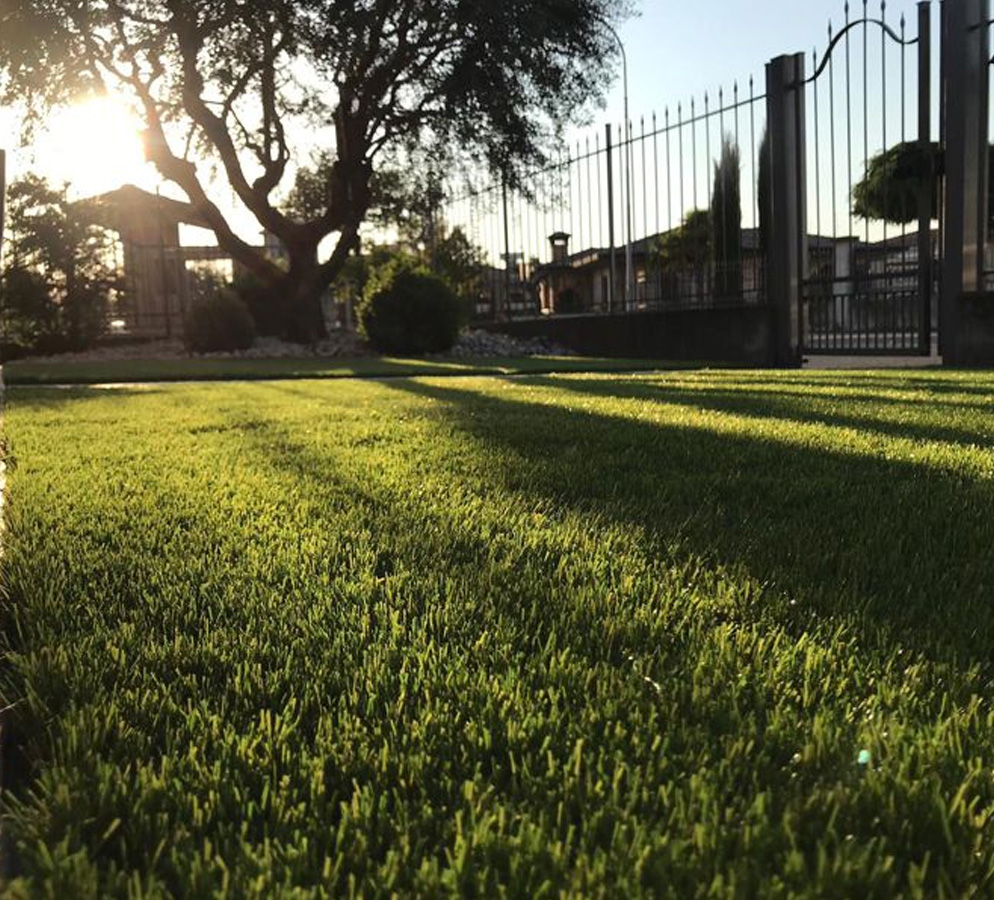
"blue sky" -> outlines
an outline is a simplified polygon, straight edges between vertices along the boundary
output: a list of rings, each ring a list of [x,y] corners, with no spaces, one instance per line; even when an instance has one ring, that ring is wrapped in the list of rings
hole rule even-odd
[[[716,91],[720,85],[730,90],[736,78],[744,89],[750,75],[755,76],[757,92],[762,92],[766,61],[780,54],[826,50],[829,19],[838,28],[844,20],[844,0],[658,0],[636,0],[641,14],[619,29],[629,57],[630,108],[634,120],[655,110],[661,114],[666,103],[687,102],[692,95],[700,99],[705,90]],[[888,0],[887,19],[896,28],[902,13],[907,16],[909,33],[915,34],[917,13],[915,0]],[[595,122],[603,123],[607,114],[620,123],[622,116],[620,65],[618,81],[608,100],[608,112],[596,111]],[[879,17],[880,1],[875,0],[868,6],[874,17]],[[854,0],[852,16],[862,15],[862,2]],[[933,16],[938,16],[938,4],[934,4]]]

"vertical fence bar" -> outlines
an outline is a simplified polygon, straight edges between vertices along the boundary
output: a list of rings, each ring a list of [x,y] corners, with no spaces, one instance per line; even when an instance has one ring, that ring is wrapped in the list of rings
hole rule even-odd
[[[653,163],[655,203],[655,226],[654,231],[657,236],[660,232],[661,228],[660,219],[660,202],[659,169],[658,134],[657,117],[654,111],[652,117],[653,147]]]
[[[921,319],[918,340],[919,353],[926,356],[931,355],[931,320],[933,280],[932,268],[931,227],[934,186],[934,159],[932,151],[931,132],[932,101],[931,6],[930,2],[918,2],[919,43],[918,48],[919,86],[919,117],[918,142],[925,169],[919,192],[918,203],[918,264]]]
[[[608,299],[608,312],[613,313],[615,306],[617,275],[617,268],[614,215],[613,161],[611,127],[608,123],[605,127],[606,145],[607,208],[610,263]]]
[[[698,204],[697,171],[698,165],[696,129],[696,124],[697,120],[696,113],[695,99],[691,97],[691,147],[692,161],[693,206],[696,211]]]
[[[902,87],[901,100],[901,145],[905,148],[907,141],[907,67],[906,18],[903,13],[900,20],[901,54],[900,62],[901,66],[900,82]],[[908,237],[907,222],[902,222],[901,229],[902,263],[902,269],[907,269]],[[929,94],[931,100],[931,68],[921,69],[921,59],[919,55],[919,103],[921,99],[921,92],[922,78],[928,78]],[[934,176],[932,164],[928,164],[926,175],[929,183]],[[924,262],[924,258],[919,258],[919,273]],[[921,106],[919,106],[919,130],[921,117]],[[902,322],[902,330],[906,329],[908,323]],[[924,301],[924,294],[920,294],[919,300]],[[918,245],[920,253],[921,247],[920,241]],[[929,42],[932,37],[929,31]],[[929,110],[929,120],[931,115]]]

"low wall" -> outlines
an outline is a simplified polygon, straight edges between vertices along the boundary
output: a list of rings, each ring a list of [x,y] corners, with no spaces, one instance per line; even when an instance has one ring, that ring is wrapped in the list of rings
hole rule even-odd
[[[544,338],[584,355],[613,358],[635,358],[725,364],[753,367],[769,367],[776,364],[775,318],[773,305],[758,305],[721,308],[641,312],[611,315],[601,314],[565,315],[487,324],[480,327],[522,338]]]
[[[959,320],[959,333],[953,337],[944,353],[944,363],[965,366],[994,366],[994,293],[989,292],[967,293],[962,295],[958,312]]]

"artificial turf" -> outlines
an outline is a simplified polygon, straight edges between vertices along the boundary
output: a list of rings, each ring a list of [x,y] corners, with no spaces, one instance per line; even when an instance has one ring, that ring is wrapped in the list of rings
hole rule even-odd
[[[6,820],[14,896],[326,896],[983,897],[994,893],[994,552],[994,375],[979,374],[686,373],[181,385],[113,390],[9,390],[5,429],[12,462],[4,577]]]

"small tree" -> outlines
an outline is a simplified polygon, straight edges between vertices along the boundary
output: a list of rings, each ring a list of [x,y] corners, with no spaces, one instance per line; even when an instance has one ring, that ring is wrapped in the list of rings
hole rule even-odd
[[[905,142],[878,154],[870,162],[862,180],[853,187],[853,214],[863,219],[878,220],[898,225],[917,222],[919,214],[919,199],[922,191],[928,184],[932,219],[938,216],[938,182],[941,160],[941,151],[938,144],[933,143],[928,151],[923,151],[917,143]]]
[[[113,262],[113,243],[108,231],[88,222],[85,204],[67,202],[64,190],[57,190],[41,177],[30,174],[12,185],[8,193],[10,235],[7,248],[7,267],[4,280],[4,323],[6,333],[13,339],[26,342],[33,349],[83,349],[104,333],[109,306],[121,292],[122,284]]]
[[[715,166],[710,219],[711,233],[711,246],[716,272],[714,290],[717,297],[728,298],[740,296],[742,291],[742,270],[741,266],[742,246],[741,223],[741,164],[739,147],[730,136],[724,136],[720,160]]]
[[[448,234],[437,241],[433,261],[433,269],[452,289],[461,298],[475,303],[483,287],[485,260],[483,250],[472,243],[461,228],[456,227]]]

